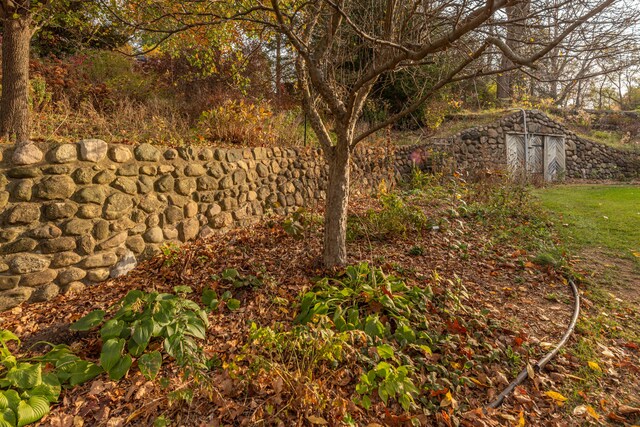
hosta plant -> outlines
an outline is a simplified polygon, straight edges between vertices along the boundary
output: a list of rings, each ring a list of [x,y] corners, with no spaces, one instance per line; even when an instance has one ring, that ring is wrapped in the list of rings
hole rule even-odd
[[[71,326],[72,330],[85,331],[101,325],[100,333],[103,343],[100,358],[100,364],[113,380],[119,380],[129,371],[135,359],[142,374],[149,379],[154,379],[160,371],[163,359],[160,349],[164,349],[165,353],[176,360],[177,364],[188,374],[194,369],[206,368],[205,361],[196,340],[204,340],[209,322],[206,313],[194,302],[181,296],[165,293],[146,293],[140,290],[132,290],[124,298],[108,310],[116,312],[105,322],[106,312],[102,310],[92,311]]]
[[[20,342],[19,338],[8,330],[0,330],[0,427],[21,427],[38,421],[49,413],[51,404],[57,402],[63,385],[73,386],[89,380],[100,374],[102,370],[99,366],[75,356],[67,346],[54,346],[52,350],[43,356],[29,360],[19,359],[10,351],[8,343],[13,341],[19,346]],[[44,366],[49,366],[48,371]]]

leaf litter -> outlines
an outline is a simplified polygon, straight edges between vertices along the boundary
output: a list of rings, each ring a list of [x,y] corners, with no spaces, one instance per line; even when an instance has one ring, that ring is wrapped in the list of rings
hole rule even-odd
[[[551,425],[610,422],[631,426],[639,416],[638,343],[622,340],[598,350],[605,357],[586,364],[586,369],[598,375],[598,388],[581,390],[577,397],[563,395],[568,384],[584,385],[584,363],[569,352],[561,353],[544,372],[533,372],[534,381],[524,382],[497,411],[481,409],[509,383],[521,368],[531,366],[560,338],[571,315],[571,296],[563,276],[554,269],[532,263],[529,253],[511,242],[494,243],[494,231],[473,220],[458,218],[447,226],[379,240],[358,238],[349,243],[350,265],[366,260],[402,277],[411,286],[434,286],[434,294],[448,292],[432,280],[434,271],[443,278],[459,278],[468,295],[461,297],[465,306],[482,317],[461,314],[453,320],[442,318],[443,332],[453,337],[446,348],[427,349],[422,354],[435,366],[459,372],[470,381],[431,391],[428,398],[438,403],[428,410],[416,408],[406,411],[394,401],[385,405],[377,399],[368,411],[353,402],[360,369],[346,360],[335,369],[319,369],[303,379],[302,366],[277,364],[250,375],[242,364],[252,322],[264,326],[291,325],[297,313],[297,296],[313,287],[318,278],[336,273],[321,268],[321,226],[308,227],[302,240],[287,234],[277,218],[257,225],[187,244],[180,248],[170,267],[162,255],[142,263],[128,275],[88,288],[79,295],[61,295],[47,302],[21,306],[0,315],[1,325],[22,337],[26,347],[41,341],[69,344],[80,356],[97,362],[102,342],[96,333],[71,331],[68,326],[93,310],[105,310],[132,289],[170,293],[175,286],[189,286],[197,296],[207,289],[225,290],[225,285],[211,277],[229,268],[260,279],[261,286],[236,288],[233,296],[241,303],[237,310],[219,310],[209,314],[210,325],[202,351],[219,359],[221,365],[210,372],[210,386],[203,390],[174,366],[165,363],[156,381],[148,381],[135,370],[116,383],[103,375],[79,387],[63,391],[63,399],[40,424],[56,426],[187,425],[207,426],[230,425],[350,425],[437,425],[446,426]],[[380,207],[376,199],[358,198],[349,209],[357,216]],[[470,367],[463,362],[481,354],[494,357]],[[414,247],[428,247],[416,257]]]

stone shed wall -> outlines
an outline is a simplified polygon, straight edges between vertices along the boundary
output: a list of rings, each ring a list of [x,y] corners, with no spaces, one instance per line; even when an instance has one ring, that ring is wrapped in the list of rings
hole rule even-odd
[[[527,131],[531,134],[563,135],[565,139],[566,155],[566,176],[572,178],[609,179],[631,179],[640,177],[640,154],[616,149],[605,145],[580,138],[561,124],[554,121],[539,111],[527,111]],[[505,135],[511,133],[524,133],[522,112],[515,112],[492,124],[465,130],[449,138],[430,142],[434,148],[449,153],[456,163],[456,167],[471,173],[472,175],[487,169],[507,170],[507,155]]]
[[[94,139],[72,144],[39,147],[47,154],[40,164],[18,167],[10,165],[11,148],[0,149],[0,217],[0,312],[27,300],[33,302],[49,299],[60,292],[80,289],[84,286],[126,273],[140,260],[157,253],[161,245],[170,242],[185,242],[234,227],[248,225],[257,221],[269,210],[283,214],[303,206],[314,206],[323,200],[326,176],[324,159],[318,150],[266,148],[240,149],[187,148],[181,149],[165,148],[144,144],[138,146],[112,145]],[[411,146],[392,153],[379,149],[362,149],[355,152],[352,179],[355,191],[369,191],[383,180],[391,184],[411,170]]]

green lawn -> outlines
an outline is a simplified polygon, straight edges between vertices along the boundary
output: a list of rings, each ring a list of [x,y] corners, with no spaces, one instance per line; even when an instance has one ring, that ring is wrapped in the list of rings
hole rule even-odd
[[[598,248],[626,258],[634,258],[640,262],[640,258],[633,253],[640,253],[640,186],[570,185],[563,185],[541,190],[536,192],[544,207],[551,211],[557,220],[558,229],[569,246],[577,249],[588,248]]]

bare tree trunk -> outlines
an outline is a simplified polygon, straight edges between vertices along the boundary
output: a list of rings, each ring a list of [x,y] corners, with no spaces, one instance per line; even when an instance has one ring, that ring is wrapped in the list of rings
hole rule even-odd
[[[526,0],[513,6],[506,7],[507,20],[506,31],[506,43],[512,50],[516,52],[520,51],[520,46],[524,44],[526,29],[526,19],[530,10],[530,0]],[[516,73],[512,71],[504,71],[498,75],[496,82],[497,84],[497,97],[500,105],[505,106],[509,105],[513,100],[513,88],[516,81]],[[503,54],[501,61],[501,69],[505,70],[514,66],[513,62]]]
[[[17,165],[26,165],[36,163],[42,160],[43,154],[30,140],[30,134],[31,126],[29,114],[29,67],[30,45],[32,33],[31,29],[30,2],[26,0],[15,12],[7,12],[7,7],[3,4],[2,67],[2,91],[0,99],[0,136],[8,139],[15,138],[15,147],[12,157],[12,162]]]
[[[329,169],[329,176],[327,189],[326,202],[323,261],[325,266],[329,268],[344,265],[347,261],[346,241],[347,221],[347,212],[349,195],[350,175],[349,160],[350,156],[349,141],[346,140],[346,136],[339,136],[338,144],[332,147],[330,152],[326,153]]]
[[[282,50],[281,42],[281,35],[279,32],[276,36],[276,54],[275,75],[276,97],[276,105],[278,110],[280,110],[282,103],[282,55],[281,48]]]
[[[2,41],[2,95],[0,101],[0,132],[5,139],[15,136],[16,148],[29,143],[30,129],[28,100],[29,92],[29,59],[31,32],[29,17],[20,16],[19,18],[11,17],[3,21],[4,29]]]
[[[503,72],[498,75],[496,80],[497,88],[497,98],[499,105],[506,106],[510,104],[512,100],[512,95],[511,72]],[[501,65],[501,69],[506,69],[514,65],[505,55],[502,55]]]

